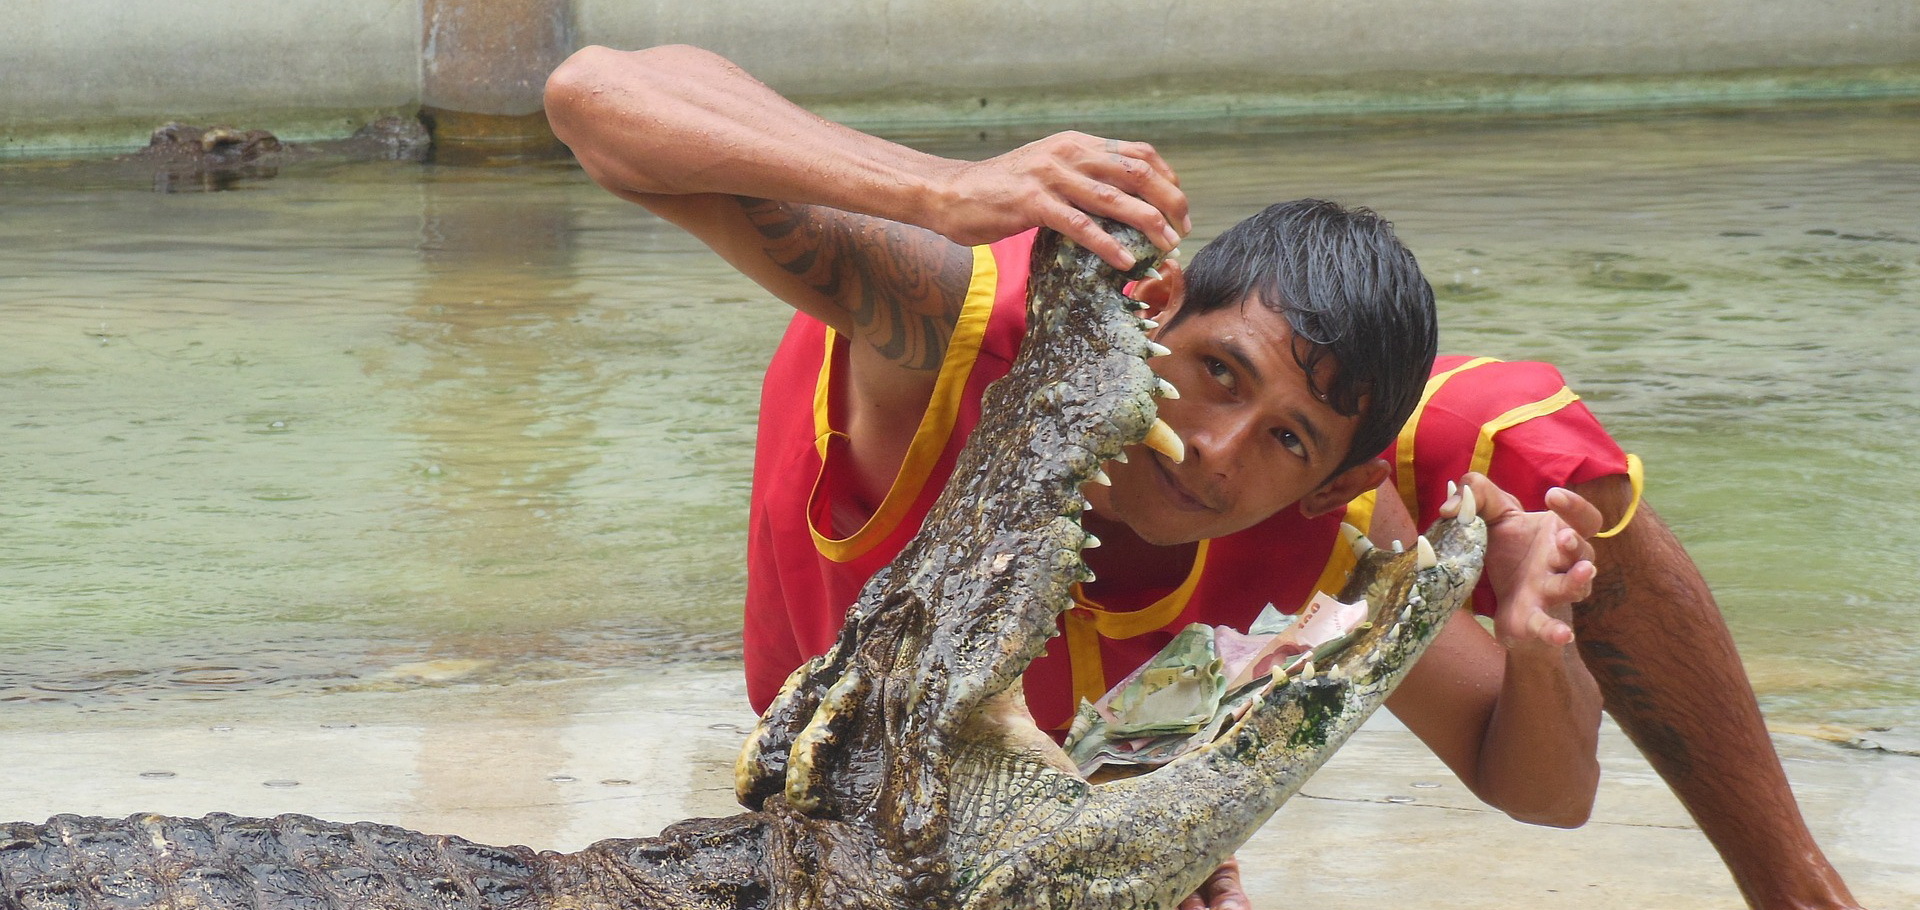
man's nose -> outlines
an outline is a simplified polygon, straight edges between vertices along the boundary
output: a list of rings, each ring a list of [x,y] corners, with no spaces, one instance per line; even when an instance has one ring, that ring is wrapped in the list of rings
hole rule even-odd
[[[1261,431],[1253,415],[1235,410],[1223,410],[1204,415],[1204,419],[1183,433],[1188,449],[1188,460],[1198,459],[1198,464],[1208,470],[1223,475],[1230,473],[1247,455],[1249,446]]]

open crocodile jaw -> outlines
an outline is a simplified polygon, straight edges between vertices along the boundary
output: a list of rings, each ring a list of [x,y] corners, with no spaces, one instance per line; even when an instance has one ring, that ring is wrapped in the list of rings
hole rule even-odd
[[[748,740],[736,769],[743,815],[678,823],[652,839],[610,839],[569,855],[490,847],[366,823],[344,825],[291,815],[274,819],[133,817],[116,821],[59,816],[44,825],[0,824],[0,907],[569,907],[1172,907],[1261,825],[1382,701],[1472,585],[1484,544],[1484,527],[1469,509],[1432,532],[1433,558],[1375,550],[1363,555],[1342,599],[1366,595],[1375,609],[1372,628],[1326,668],[1269,685],[1252,710],[1210,745],[1138,778],[1090,785],[1026,714],[1019,677],[1053,634],[1071,584],[1085,577],[1079,487],[1128,443],[1178,447],[1153,407],[1165,388],[1143,361],[1154,352],[1117,275],[1085,251],[1045,232],[1035,249],[1027,339],[1009,374],[990,388],[974,435],[918,537],[862,591],[834,648],[797,670]],[[1110,225],[1134,250],[1142,274],[1159,254],[1136,232]]]
[[[901,894],[909,902],[981,908],[1038,905],[1057,907],[1173,906],[1260,826],[1384,699],[1473,586],[1486,533],[1471,508],[1435,527],[1427,544],[1400,554],[1358,542],[1359,563],[1340,599],[1373,604],[1372,627],[1328,665],[1298,679],[1273,681],[1256,706],[1210,746],[1146,775],[1104,785],[1089,784],[1023,709],[1019,677],[1054,633],[1071,584],[1085,577],[1079,488],[1125,445],[1149,439],[1169,448],[1180,444],[1155,416],[1154,398],[1169,391],[1143,363],[1154,352],[1117,275],[1084,250],[1049,234],[1034,248],[1028,335],[1009,374],[990,388],[982,412],[993,416],[976,431],[919,537],[861,595],[834,650],[797,671],[750,739],[738,766],[739,797],[750,807],[777,804],[890,836],[884,845],[919,884]],[[1116,227],[1145,267],[1159,255],[1140,236]]]

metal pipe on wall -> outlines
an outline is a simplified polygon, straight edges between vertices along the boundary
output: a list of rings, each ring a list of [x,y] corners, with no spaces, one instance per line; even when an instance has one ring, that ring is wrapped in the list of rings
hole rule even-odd
[[[432,134],[436,155],[488,158],[548,154],[558,149],[542,109],[541,91],[548,74],[574,49],[574,15],[569,0],[423,0],[421,50],[422,83],[421,116]]]

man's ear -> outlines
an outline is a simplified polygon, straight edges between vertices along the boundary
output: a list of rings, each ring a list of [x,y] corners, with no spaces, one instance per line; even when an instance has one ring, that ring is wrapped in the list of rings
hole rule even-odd
[[[1185,297],[1185,281],[1184,270],[1176,260],[1165,260],[1156,267],[1160,277],[1147,277],[1133,283],[1129,291],[1130,296],[1146,304],[1146,310],[1141,314],[1163,325],[1167,323],[1178,310]]]
[[[1299,501],[1299,509],[1304,518],[1314,518],[1339,508],[1358,496],[1381,485],[1388,475],[1389,467],[1385,460],[1377,458],[1349,468],[1332,477]]]

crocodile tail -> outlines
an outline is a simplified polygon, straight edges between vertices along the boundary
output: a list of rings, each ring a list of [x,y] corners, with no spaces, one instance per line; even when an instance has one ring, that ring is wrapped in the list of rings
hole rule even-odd
[[[654,839],[607,839],[574,854],[538,852],[523,846],[497,847],[372,823],[334,823],[294,814],[261,819],[219,814],[193,819],[146,814],[117,819],[60,815],[43,824],[0,824],[0,908],[70,908],[126,910],[325,910],[344,907],[390,910],[560,910],[588,910],[658,906],[689,908],[756,908],[766,904],[765,816],[749,813],[721,819],[694,819],[671,826]]]
[[[373,823],[340,824],[292,814],[266,819],[217,814],[195,820],[146,814],[114,819],[60,815],[39,826],[15,822],[0,829],[0,905],[11,907],[143,907],[280,908],[340,906],[416,907],[461,905],[481,907],[536,906],[552,891],[547,862],[527,847],[490,847],[451,837],[436,837]]]

